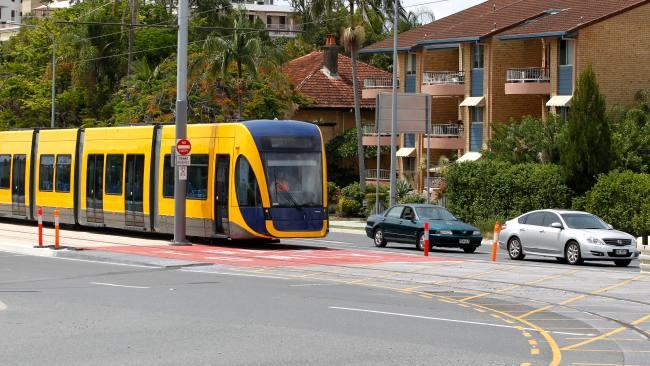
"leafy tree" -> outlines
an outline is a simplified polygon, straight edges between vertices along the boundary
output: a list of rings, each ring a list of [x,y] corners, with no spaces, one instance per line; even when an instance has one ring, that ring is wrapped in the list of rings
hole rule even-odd
[[[613,146],[617,160],[616,165],[620,168],[637,172],[650,172],[650,90],[639,90],[635,96],[635,105],[629,109],[616,111],[614,113],[616,122],[612,124],[613,136],[612,135]]]
[[[489,151],[485,154],[493,159],[510,162],[514,164],[539,162],[550,163],[559,163],[562,138],[566,131],[566,121],[551,114],[545,122],[540,119],[526,116],[519,122],[512,120],[507,124],[494,125],[493,134],[489,144]]]
[[[581,194],[589,190],[595,182],[598,174],[605,173],[609,170],[612,161],[611,132],[606,115],[606,107],[604,98],[599,89],[595,74],[590,66],[580,75],[568,119],[568,124],[566,137],[563,142],[561,160],[563,171],[567,184],[576,192]]]

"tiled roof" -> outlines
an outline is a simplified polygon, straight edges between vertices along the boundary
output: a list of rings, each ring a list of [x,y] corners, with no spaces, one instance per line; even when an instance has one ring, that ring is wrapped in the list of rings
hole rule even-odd
[[[528,34],[534,34],[558,31],[571,31],[642,4],[650,2],[650,0],[490,0],[431,23],[403,33],[398,36],[398,48],[405,49],[424,43],[435,43],[454,42],[466,40],[476,40],[498,34],[519,34],[524,31]],[[361,52],[371,52],[392,48],[393,41],[391,37],[364,48]],[[547,11],[551,10],[561,10],[557,15]]]
[[[352,67],[351,59],[344,55],[338,54],[338,77],[330,77],[328,72],[323,69],[323,51],[315,51],[290,61],[282,68],[299,91],[303,94],[314,99],[316,103],[311,107],[334,108],[353,108],[354,104],[352,80]],[[363,80],[370,77],[391,78],[391,73],[374,67],[357,60],[357,70],[359,95],[363,86]],[[361,99],[361,108],[375,108],[375,99]]]

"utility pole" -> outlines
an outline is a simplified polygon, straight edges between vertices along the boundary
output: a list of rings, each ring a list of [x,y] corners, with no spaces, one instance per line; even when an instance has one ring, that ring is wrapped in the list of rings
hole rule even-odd
[[[134,25],[136,22],[137,16],[137,12],[138,0],[131,0],[130,7],[130,24],[128,46],[127,71],[127,81],[131,75],[133,58],[134,38]],[[127,96],[128,94],[128,86],[127,88]]]
[[[187,100],[188,36],[188,0],[178,0],[178,23],[177,58],[177,88],[175,136],[177,141],[187,138],[187,113],[188,105]],[[178,164],[174,164],[174,197],[175,202],[174,211],[174,239],[172,245],[190,245],[186,238],[186,180],[180,180],[180,168]]]
[[[394,13],[393,26],[394,30],[393,53],[392,87],[392,103],[391,134],[390,180],[390,199],[389,206],[393,206],[396,202],[396,141],[397,119],[397,78],[398,56],[397,48],[398,40],[398,14],[399,0],[394,0]]]

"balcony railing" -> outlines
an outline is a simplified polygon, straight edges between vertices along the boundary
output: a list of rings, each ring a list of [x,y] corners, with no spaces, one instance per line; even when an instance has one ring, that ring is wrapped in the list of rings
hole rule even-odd
[[[376,129],[376,125],[372,124],[368,124],[370,125],[363,125],[362,127],[364,136],[365,135],[376,135],[377,131]],[[385,132],[380,132],[380,135],[390,135],[390,132],[389,132],[383,131]]]
[[[457,85],[464,84],[464,72],[460,71],[437,71],[433,72],[424,72],[422,82],[423,85]]]
[[[548,69],[539,67],[531,67],[527,68],[513,68],[507,70],[507,83],[531,83],[550,82],[550,75]]]
[[[382,181],[389,181],[390,179],[390,170],[386,169],[380,169],[379,172],[379,180]],[[377,170],[375,169],[367,169],[366,172],[366,179],[369,180],[377,180]]]
[[[432,124],[429,133],[429,137],[459,137],[463,132],[463,125],[459,124]]]
[[[390,78],[366,78],[368,79],[364,79],[364,88],[381,88],[383,89],[388,88],[392,88],[392,79]],[[398,88],[399,86],[399,81],[398,79],[397,86]]]

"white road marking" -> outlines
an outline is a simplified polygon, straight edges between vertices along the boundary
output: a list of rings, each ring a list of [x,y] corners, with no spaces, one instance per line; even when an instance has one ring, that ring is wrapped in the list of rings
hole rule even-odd
[[[271,275],[261,275],[245,273],[223,272],[207,271],[203,270],[191,269],[180,269],[180,271],[187,272],[200,273],[211,274],[231,276],[244,277],[264,278],[271,279],[294,280],[294,279],[286,277],[277,276]]]
[[[161,268],[158,266],[150,265],[146,265],[130,264],[113,262],[107,261],[103,261],[83,259],[74,258],[60,257],[41,257],[44,258],[48,258],[62,260],[77,261],[82,262],[102,264],[110,265],[125,266],[129,267],[146,268]]]
[[[300,284],[288,285],[291,287],[299,287],[316,286],[332,286],[337,284],[330,284],[316,283],[312,283],[310,284]]]
[[[130,288],[139,289],[148,289],[151,287],[144,286],[140,286],[124,285],[108,283],[98,282],[90,282],[91,284],[98,285],[114,287]]]
[[[334,306],[330,306],[329,309],[362,312],[378,314],[423,319],[466,324],[488,326],[500,328],[505,328],[519,330],[519,332],[521,327],[516,326],[479,322],[454,319],[441,318],[418,315],[389,312],[388,312],[374,310],[353,308],[340,307]],[[569,335],[578,335],[575,333],[559,332],[551,331],[547,332],[550,333]],[[522,328],[530,331],[537,331],[536,329],[532,328]],[[588,336],[594,336],[591,334],[582,334]]]
[[[0,311],[6,310],[7,309],[7,305],[5,304],[1,301],[0,302]]]

